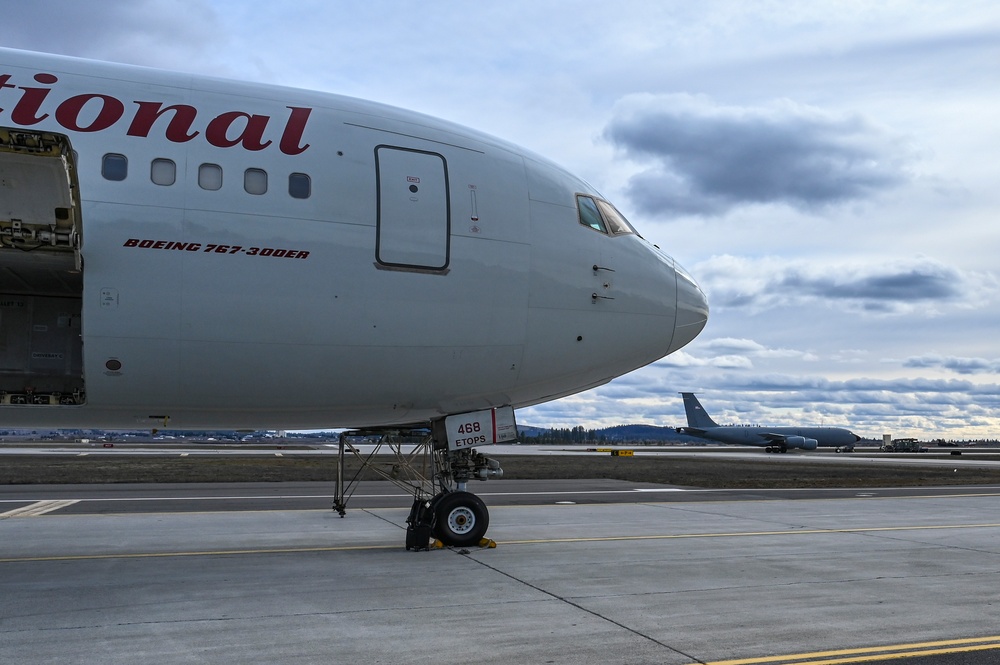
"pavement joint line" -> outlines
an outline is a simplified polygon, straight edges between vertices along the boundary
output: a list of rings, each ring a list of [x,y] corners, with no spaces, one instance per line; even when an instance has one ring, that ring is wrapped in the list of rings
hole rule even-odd
[[[847,649],[751,658],[711,661],[704,665],[751,665],[774,664],[818,665],[832,665],[880,660],[906,658],[918,656],[938,655],[1000,649],[1000,636],[968,638]]]
[[[840,533],[855,533],[982,528],[1000,528],[1000,523],[984,524],[911,526],[907,527],[872,527],[866,528],[793,530],[773,531],[676,534],[593,537],[536,539],[496,541],[498,546],[564,543],[641,541],[785,535],[810,535]],[[180,552],[114,553],[0,558],[0,564],[8,563],[51,561],[173,557],[278,554],[398,549],[400,545],[355,545],[347,546],[214,550]]]
[[[391,525],[398,528],[404,528],[404,527],[381,515],[376,512],[374,512],[370,509],[360,509],[361,511],[366,513],[375,518]]]
[[[594,609],[589,608],[571,599],[548,590],[506,571],[500,569],[480,559],[471,557],[463,553],[466,557],[480,565],[518,583],[597,618],[681,656],[691,659],[698,663],[704,662],[693,656],[667,644],[654,637],[613,618],[609,617]]]

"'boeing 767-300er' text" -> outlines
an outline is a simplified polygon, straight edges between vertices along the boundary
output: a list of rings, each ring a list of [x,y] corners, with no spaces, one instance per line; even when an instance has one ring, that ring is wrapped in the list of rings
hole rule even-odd
[[[494,138],[424,115],[341,96],[11,50],[0,49],[0,427],[235,428],[423,427],[429,434],[439,492],[411,517],[455,545],[477,541],[489,518],[480,499],[465,491],[465,479],[499,475],[497,465],[472,448],[517,437],[513,409],[552,400],[605,383],[682,348],[704,328],[709,310],[701,289],[669,255],[636,233],[623,216],[587,183],[539,157]]]
[[[685,408],[688,426],[676,428],[678,432],[708,440],[728,444],[765,447],[765,452],[778,452],[785,453],[790,448],[797,448],[805,450],[814,450],[819,446],[845,446],[855,444],[861,438],[845,428],[827,427],[795,427],[789,426],[777,427],[755,426],[720,426],[709,416],[693,393],[681,393]]]

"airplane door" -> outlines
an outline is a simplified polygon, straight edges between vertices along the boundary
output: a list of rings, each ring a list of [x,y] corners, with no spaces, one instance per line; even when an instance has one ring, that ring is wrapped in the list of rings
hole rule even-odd
[[[447,166],[444,157],[440,154],[391,146],[381,145],[376,147],[377,197],[378,201],[377,218],[376,259],[379,265],[420,270],[443,271],[447,269],[450,258],[450,211]]]

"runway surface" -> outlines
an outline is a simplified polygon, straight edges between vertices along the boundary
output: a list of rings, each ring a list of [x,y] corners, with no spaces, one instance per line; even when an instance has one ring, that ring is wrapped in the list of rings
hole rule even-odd
[[[329,509],[330,485],[294,483],[186,486],[0,486],[0,652],[9,663],[319,663],[721,663],[811,663],[890,662],[906,655],[920,664],[1000,663],[996,576],[1000,566],[1000,487],[910,488],[906,489],[685,491],[672,487],[603,481],[496,481],[479,487],[491,508],[490,534],[497,548],[408,552],[401,546],[409,500],[389,485],[363,483],[342,519]]]

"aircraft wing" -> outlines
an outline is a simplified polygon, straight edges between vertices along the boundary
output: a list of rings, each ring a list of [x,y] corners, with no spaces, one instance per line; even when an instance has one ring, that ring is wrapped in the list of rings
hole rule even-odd
[[[786,441],[789,435],[768,432],[764,432],[759,435],[768,441],[776,443],[781,443]]]

